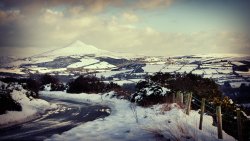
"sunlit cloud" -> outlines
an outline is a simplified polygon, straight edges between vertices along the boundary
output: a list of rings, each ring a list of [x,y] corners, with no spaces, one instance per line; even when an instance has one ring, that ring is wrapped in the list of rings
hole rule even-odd
[[[10,0],[1,0],[0,21],[0,48],[30,47],[45,48],[55,48],[64,46],[76,40],[81,40],[86,43],[94,45],[98,48],[115,51],[130,52],[151,55],[161,55],[182,54],[226,52],[245,53],[249,52],[250,48],[249,44],[250,42],[248,31],[236,31],[234,28],[225,30],[225,29],[216,28],[216,23],[205,23],[212,26],[211,30],[206,29],[188,30],[183,30],[183,32],[177,29],[194,29],[198,23],[193,26],[191,20],[199,22],[199,19],[188,18],[188,14],[197,14],[194,12],[187,13],[179,12],[182,18],[176,19],[172,19],[171,15],[165,16],[169,8],[173,8],[176,1],[168,0],[143,0],[133,1],[111,0],[86,0],[82,1],[54,0],[45,0],[31,1],[25,0],[21,2]],[[171,23],[171,28],[166,20],[166,24],[158,21],[154,21],[154,19],[169,19],[170,22],[177,20],[176,25]],[[173,28],[176,30],[170,31],[160,29],[170,29]],[[151,18],[146,16],[151,14]],[[150,20],[149,24],[146,19]],[[221,26],[222,22],[218,22]]]

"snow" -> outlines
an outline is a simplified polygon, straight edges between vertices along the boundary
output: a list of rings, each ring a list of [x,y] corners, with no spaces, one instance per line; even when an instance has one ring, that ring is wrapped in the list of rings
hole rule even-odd
[[[68,46],[61,48],[55,50],[50,52],[46,53],[46,56],[62,56],[79,55],[94,54],[98,54],[107,53],[108,51],[103,50],[99,49],[96,47],[95,46],[86,44],[81,41],[78,40],[74,42]]]
[[[111,68],[115,68],[117,67],[113,65],[106,62],[102,62],[95,64],[84,67],[86,69],[106,69]]]
[[[204,74],[217,74],[218,72],[214,69],[204,69],[202,70],[206,73]]]
[[[170,72],[179,71],[177,70],[181,69],[182,65],[170,65],[168,66],[162,70],[160,71],[165,72]]]
[[[10,125],[23,122],[28,121],[37,117],[43,113],[47,110],[51,109],[55,109],[57,107],[55,104],[51,104],[44,100],[40,99],[35,99],[31,97],[27,98],[29,97],[26,96],[27,90],[23,89],[21,85],[15,85],[13,86],[14,90],[10,94],[13,99],[14,100],[18,102],[22,107],[22,111],[7,111],[6,114],[4,114],[0,115],[0,126],[10,126]],[[1,82],[0,85],[5,84]]]
[[[236,73],[243,76],[244,77],[250,77],[250,70],[249,70],[245,72],[241,71],[236,71]]]
[[[115,80],[111,81],[104,81],[102,82],[108,83],[112,82],[117,84],[121,86],[125,84],[130,84],[135,83],[135,82],[127,80]]]
[[[232,68],[226,68],[222,69],[217,69],[218,73],[228,74],[233,73]]]
[[[35,57],[31,58],[18,58],[8,63],[2,65],[5,67],[18,67],[23,64],[33,64],[52,61],[54,60],[54,58],[46,57]]]
[[[127,141],[133,141],[142,140],[146,141],[157,140],[156,133],[158,133],[167,139],[175,140],[177,139],[183,141],[189,140],[190,141],[198,140],[207,141],[220,141],[217,138],[217,128],[212,125],[212,117],[210,116],[204,115],[203,131],[198,129],[199,119],[200,115],[199,115],[198,111],[192,111],[188,117],[183,110],[179,108],[177,104],[171,104],[167,106],[171,108],[166,111],[163,110],[166,105],[157,105],[147,108],[143,108],[129,102],[130,101],[114,98],[111,97],[115,94],[112,92],[101,95],[99,94],[68,94],[64,92],[48,92],[44,91],[40,93],[44,96],[62,99],[65,99],[77,101],[94,103],[111,106],[111,115],[105,118],[101,118],[93,121],[82,124],[72,129],[61,134],[55,134],[46,141],[74,140],[91,141],[101,141],[105,140],[114,141],[120,140]],[[236,140],[224,132],[223,133],[224,140],[231,141]]]
[[[151,62],[157,62],[161,61],[160,58],[154,57],[149,57],[144,59],[146,60],[144,61]]]
[[[50,91],[51,89],[51,83],[49,84],[44,85],[44,91]]]
[[[31,59],[31,63],[29,64],[35,64],[40,63],[53,61],[54,60],[53,56],[52,58],[48,57],[34,57],[32,58]]]
[[[201,75],[205,73],[204,70],[195,70],[191,72],[193,73],[191,74],[194,74]]]
[[[139,81],[146,80],[144,79],[133,79],[119,80],[120,79],[116,80],[114,79],[110,81],[104,81],[102,82],[108,83],[112,82],[117,84],[121,86],[125,84],[135,84],[139,82]]]
[[[170,92],[170,90],[164,87],[161,87],[161,89],[162,91],[160,95],[164,96],[168,93],[166,92]],[[149,96],[154,94],[154,90],[153,92],[152,88],[145,88],[146,92],[146,95]]]
[[[250,82],[230,82],[231,87],[234,88],[239,88],[242,84],[246,84],[244,85],[249,86],[250,84]]]
[[[146,64],[146,66],[141,68],[146,72],[158,72],[166,65],[161,64],[163,65],[159,65],[153,64],[155,65],[151,64]]]
[[[133,70],[121,70],[119,71],[107,71],[95,73],[95,76],[99,78],[101,78],[101,76],[108,77],[110,77],[117,74],[122,73],[130,72]]]
[[[7,69],[5,68],[0,68],[0,72],[9,73],[21,74],[25,74],[26,73],[22,72],[22,69],[18,68]]]
[[[35,73],[37,72],[40,73],[44,74],[45,73],[60,72],[65,72],[66,70],[66,68],[60,68],[52,69],[44,67],[30,67],[29,70],[30,72]]]
[[[242,66],[246,64],[239,62],[231,62],[231,64],[238,66]]]
[[[31,62],[27,60],[15,60],[13,61],[3,65],[5,67],[18,67],[22,64],[26,64]]]
[[[183,66],[179,71],[176,72],[182,73],[187,72],[185,73],[189,73],[196,68],[197,68],[197,65],[187,65]]]
[[[89,65],[94,64],[100,62],[99,60],[91,58],[84,58],[80,60],[82,62],[79,62],[72,64],[66,67],[69,68],[77,68]]]
[[[198,54],[193,56],[196,57],[205,57],[209,58],[207,57],[213,58],[228,57],[236,57],[249,56],[248,54],[234,54],[230,53],[232,54],[228,53],[212,53],[208,54]]]

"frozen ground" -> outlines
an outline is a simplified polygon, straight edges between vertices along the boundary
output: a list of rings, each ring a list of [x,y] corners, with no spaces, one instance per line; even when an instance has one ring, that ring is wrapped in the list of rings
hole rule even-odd
[[[84,58],[80,60],[82,62],[79,62],[72,64],[66,67],[69,68],[77,68],[82,67],[93,64],[100,62],[99,60],[91,58]]]
[[[197,111],[191,111],[191,113],[188,117],[179,106],[175,104],[163,105],[157,105],[153,107],[145,108],[139,107],[133,104],[126,100],[117,99],[113,97],[114,93],[112,92],[101,95],[97,94],[68,94],[64,92],[54,92],[42,91],[41,95],[54,98],[85,102],[102,104],[111,107],[111,115],[103,119],[97,119],[97,120],[80,125],[70,130],[59,135],[60,134],[53,135],[51,138],[47,139],[48,141],[61,140],[70,140],[97,141],[104,140],[115,141],[119,140],[132,141],[143,140],[143,141],[160,139],[165,140],[169,139],[173,140],[190,141],[198,140],[207,141],[217,141],[217,128],[212,125],[212,116],[204,116],[203,130],[202,131],[198,129],[199,117],[200,116]],[[223,132],[224,140],[230,141],[235,139]],[[163,109],[169,109],[164,111]]]

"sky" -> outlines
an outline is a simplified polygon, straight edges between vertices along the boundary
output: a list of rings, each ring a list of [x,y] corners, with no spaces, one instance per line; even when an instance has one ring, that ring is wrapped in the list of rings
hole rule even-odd
[[[1,51],[0,55],[29,55],[34,54],[52,49],[66,46],[75,41],[80,40],[85,43],[93,45],[101,49],[118,52],[125,52],[137,54],[164,56],[175,55],[200,54],[213,53],[237,53],[250,54],[250,0],[81,0],[18,0],[0,0],[0,47]]]

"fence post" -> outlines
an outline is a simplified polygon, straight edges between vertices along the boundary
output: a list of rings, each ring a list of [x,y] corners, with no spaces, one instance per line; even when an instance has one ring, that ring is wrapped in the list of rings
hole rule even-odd
[[[205,98],[202,98],[201,106],[200,110],[201,108],[200,119],[199,129],[202,130],[203,117],[205,108]]]
[[[243,141],[242,130],[241,116],[241,111],[238,107],[236,111],[237,111],[237,120],[238,134],[238,139],[239,141]]]
[[[182,105],[183,103],[183,93],[180,93],[180,98],[179,96],[180,102]]]
[[[222,130],[222,121],[221,110],[221,106],[217,106],[216,108],[217,122],[218,137],[219,139],[223,139]]]
[[[191,107],[192,97],[192,93],[189,93],[188,98],[187,109],[186,114],[189,115]]]
[[[175,93],[173,93],[172,96],[172,103],[175,103]]]
[[[182,104],[183,104],[183,92],[182,94],[179,90],[176,95],[176,102]]]
[[[186,107],[187,107],[189,99],[189,93],[185,93],[183,96],[183,101]]]

